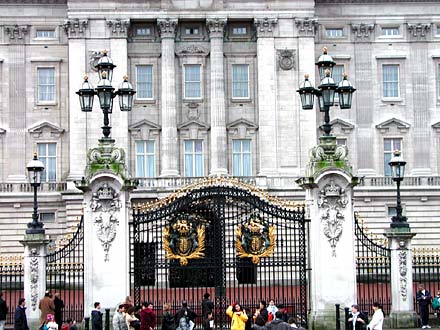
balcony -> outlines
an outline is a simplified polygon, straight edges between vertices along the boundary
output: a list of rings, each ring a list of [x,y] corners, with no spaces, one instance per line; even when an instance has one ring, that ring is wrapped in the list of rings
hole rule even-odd
[[[0,193],[33,193],[33,188],[30,184],[25,182],[19,183],[11,183],[0,183]],[[48,182],[46,183],[42,183],[38,189],[39,192],[47,193],[48,192],[64,192],[67,188],[67,182]]]

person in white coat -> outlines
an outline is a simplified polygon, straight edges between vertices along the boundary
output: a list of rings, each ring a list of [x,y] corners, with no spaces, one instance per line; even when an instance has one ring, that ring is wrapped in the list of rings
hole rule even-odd
[[[372,330],[382,330],[383,328],[382,329],[384,319],[384,315],[382,310],[380,304],[376,302],[373,303],[373,307],[374,313],[371,322],[368,324],[367,329]]]

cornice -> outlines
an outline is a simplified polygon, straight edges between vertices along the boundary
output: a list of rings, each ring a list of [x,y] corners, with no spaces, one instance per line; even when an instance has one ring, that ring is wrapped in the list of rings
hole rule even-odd
[[[439,1],[437,0],[315,0],[316,5],[317,4],[375,4],[394,3],[436,3]]]
[[[21,0],[19,4],[22,5],[34,5],[32,4],[39,5],[67,5],[67,0]],[[0,5],[2,4],[13,5],[17,5],[17,1],[15,0],[0,0]]]

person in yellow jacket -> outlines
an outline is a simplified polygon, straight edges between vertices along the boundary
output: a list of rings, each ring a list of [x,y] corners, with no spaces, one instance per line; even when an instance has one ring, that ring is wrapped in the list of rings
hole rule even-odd
[[[245,330],[245,325],[248,318],[247,314],[242,310],[240,305],[236,303],[234,303],[226,310],[226,314],[231,318],[231,330]]]

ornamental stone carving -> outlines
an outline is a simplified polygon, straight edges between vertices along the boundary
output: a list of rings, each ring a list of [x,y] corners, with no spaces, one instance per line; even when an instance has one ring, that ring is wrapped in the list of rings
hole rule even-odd
[[[113,37],[127,37],[127,31],[130,24],[130,20],[128,19],[123,20],[119,19],[114,19],[116,20],[107,20],[107,26],[109,27]]]
[[[176,55],[180,57],[181,56],[200,56],[205,57],[209,55],[209,51],[207,48],[197,45],[192,44],[188,45],[181,45],[176,48]]]
[[[27,33],[28,33],[28,25],[12,25],[8,26],[5,26],[4,29],[6,34],[9,39],[9,41],[22,41]]]
[[[408,23],[407,26],[408,31],[410,35],[414,38],[422,38],[426,37],[427,34],[431,28],[431,24],[427,23],[420,23],[414,24]]]
[[[257,37],[273,37],[273,30],[277,23],[277,18],[269,18],[265,17],[267,18],[256,18],[254,21],[257,31]]]
[[[316,31],[317,21],[316,19],[310,19],[306,17],[307,18],[301,19],[296,19],[295,22],[297,28],[298,34],[314,36]]]
[[[343,189],[332,180],[319,192],[318,206],[321,210],[321,219],[323,232],[329,243],[332,250],[332,256],[336,257],[336,246],[343,231],[343,223],[345,220],[344,214],[342,213],[341,209],[345,208],[348,203],[347,197],[344,189]]]
[[[278,50],[277,53],[279,67],[283,70],[290,70],[295,68],[296,60],[296,50],[290,50],[287,49],[283,50]]]
[[[227,20],[226,18],[207,18],[206,23],[210,38],[223,38],[224,36],[224,30]]]
[[[86,19],[82,19],[77,18],[73,19],[66,19],[64,22],[63,27],[66,33],[69,38],[80,37],[84,37],[84,34],[85,30],[88,26],[88,20]]]
[[[373,33],[375,28],[375,24],[368,24],[363,23],[359,24],[351,24],[352,31],[357,39],[369,39],[372,34]]]
[[[111,245],[115,238],[117,233],[117,226],[119,225],[118,214],[122,206],[119,193],[118,193],[105,182],[101,187],[97,189],[96,193],[93,193],[91,202],[90,203],[90,208],[94,214],[93,219],[94,223],[96,226],[96,234],[102,245],[105,254],[104,258],[105,262],[109,260],[109,252]]]
[[[94,50],[89,50],[88,52],[89,66],[89,70],[96,72],[99,70],[95,67],[96,66],[99,60],[103,55],[102,56],[102,51]]]
[[[398,254],[399,258],[399,279],[400,293],[403,301],[407,301],[407,273],[408,269],[407,264],[407,255],[408,253],[406,247],[406,242],[404,241],[400,241],[399,244],[399,250]]]
[[[39,299],[38,280],[39,282],[39,254],[36,248],[32,248],[30,252],[30,279],[31,301],[31,307],[34,312],[37,308],[37,304]]]
[[[174,39],[176,35],[178,20],[176,19],[167,18],[165,19],[158,19],[157,22],[161,38],[172,38]]]

